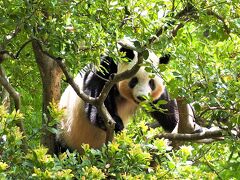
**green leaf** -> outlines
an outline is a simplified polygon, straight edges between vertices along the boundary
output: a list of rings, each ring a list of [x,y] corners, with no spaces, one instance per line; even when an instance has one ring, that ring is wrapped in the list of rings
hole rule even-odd
[[[134,43],[133,41],[134,45],[137,49],[141,49],[141,45],[139,41],[134,41]]]
[[[175,169],[176,166],[174,162],[170,161],[169,160],[168,165],[170,169]]]
[[[148,59],[149,55],[149,51],[148,50],[144,50],[143,53],[143,57],[146,61]]]
[[[59,133],[58,132],[58,129],[51,127],[47,127],[47,130],[52,133],[55,134]]]

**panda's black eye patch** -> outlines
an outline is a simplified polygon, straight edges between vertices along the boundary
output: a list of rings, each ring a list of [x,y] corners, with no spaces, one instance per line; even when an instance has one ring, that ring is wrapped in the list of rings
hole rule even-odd
[[[155,83],[153,79],[150,79],[149,84],[150,87],[153,91],[156,87]]]
[[[128,88],[132,88],[131,89],[135,87],[138,82],[138,78],[136,77],[135,77],[131,79],[128,85],[130,87]]]

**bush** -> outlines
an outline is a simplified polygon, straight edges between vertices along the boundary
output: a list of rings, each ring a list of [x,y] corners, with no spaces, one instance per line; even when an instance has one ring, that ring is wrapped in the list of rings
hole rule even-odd
[[[83,155],[79,155],[76,151],[71,153],[68,151],[57,156],[48,155],[45,147],[39,146],[36,148],[29,147],[27,153],[24,153],[21,148],[23,135],[15,124],[20,119],[25,120],[23,115],[17,112],[7,113],[1,106],[0,111],[0,135],[1,139],[0,144],[0,179],[72,179],[73,177],[79,179],[104,179],[108,178],[119,179],[215,179],[219,178],[226,179],[237,179],[240,175],[239,161],[240,143],[231,139],[227,139],[221,142],[215,142],[209,145],[201,145],[193,143],[186,143],[177,149],[173,149],[165,139],[155,139],[152,137],[160,131],[157,129],[152,129],[148,130],[144,123],[148,117],[143,115],[139,116],[138,123],[131,123],[128,128],[116,136],[115,140],[107,146],[103,146],[100,150],[92,149],[87,145],[83,145],[84,151]]]

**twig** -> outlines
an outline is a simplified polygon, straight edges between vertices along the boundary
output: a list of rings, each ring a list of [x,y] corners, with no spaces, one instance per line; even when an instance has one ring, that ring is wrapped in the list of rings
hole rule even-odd
[[[122,73],[115,75],[112,80],[108,81],[103,88],[103,89],[99,96],[99,102],[102,103],[103,103],[107,96],[113,85],[122,80],[127,79],[131,77],[135,74],[137,73],[141,66],[140,65],[143,61],[143,56],[141,51],[139,54],[138,52],[138,60],[136,64],[129,70],[127,70]]]
[[[172,37],[178,36],[177,35],[178,30],[179,30],[183,27],[185,26],[183,25],[191,20],[188,18],[186,18],[184,22],[185,23],[181,23],[176,26],[177,27],[173,29],[175,30],[172,31]]]
[[[223,17],[219,15],[215,12],[211,10],[207,10],[207,14],[210,15],[214,16],[215,17],[220,20],[223,24],[223,26],[227,34],[230,34],[231,30],[230,32],[230,29],[225,22],[224,18]]]
[[[220,180],[222,180],[222,179],[219,174],[210,164],[206,158],[205,156],[204,158],[206,161],[207,166],[217,175]]]
[[[12,52],[11,52],[7,50],[1,50],[0,53],[0,65],[5,59],[6,57],[7,59],[7,55],[8,56],[13,59],[18,59],[19,56],[21,52],[25,47],[26,45],[32,41],[32,39],[29,40],[22,44],[20,48],[17,52],[15,56]]]
[[[19,55],[21,52],[25,47],[28,43],[32,42],[32,39],[30,39],[23,44],[22,45],[18,51],[15,56],[16,60],[19,56]]]
[[[208,111],[220,110],[225,111],[237,111],[237,109],[232,108],[218,107],[209,107],[207,108],[201,112],[201,114],[197,117],[200,118]]]
[[[5,36],[5,39],[4,37],[3,42],[0,47],[2,49],[6,49],[3,47],[6,47],[14,37],[18,36],[17,35],[21,30],[20,25],[17,25],[16,27],[12,32]]]
[[[4,37],[2,44],[0,44],[0,50],[2,49],[6,49],[4,48],[10,43],[13,38],[15,38],[22,29],[22,27],[24,24],[24,23],[28,21],[41,6],[40,5],[41,1],[39,2],[38,2],[36,6],[37,8],[32,11],[27,17],[25,17],[18,23],[13,31]]]
[[[174,19],[179,19],[179,20],[188,15],[192,15],[195,11],[196,13],[196,8],[190,3],[188,3],[184,9],[174,16]],[[154,37],[153,35],[153,37],[149,39],[149,43],[152,44],[156,39],[157,41],[157,38],[161,36],[165,29],[166,31],[167,27],[160,27],[157,31],[155,35]],[[171,34],[176,35],[178,30],[184,26],[183,23],[182,25],[178,25],[178,28],[174,30],[175,31]]]

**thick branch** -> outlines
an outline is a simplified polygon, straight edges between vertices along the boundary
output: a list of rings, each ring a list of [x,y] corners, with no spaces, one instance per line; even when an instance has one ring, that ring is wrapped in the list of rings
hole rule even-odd
[[[58,58],[54,58],[54,59],[58,64],[62,71],[65,76],[66,80],[67,83],[71,85],[71,86],[79,97],[84,100],[84,101],[93,105],[96,105],[96,98],[91,97],[85,94],[78,86],[75,82],[73,78],[68,71],[67,68],[62,59]]]
[[[185,133],[193,133],[195,131],[194,114],[189,104],[183,99],[177,99],[177,103],[179,115],[179,121],[177,127],[177,132],[180,133],[184,134]]]
[[[16,111],[18,111],[20,108],[20,96],[18,92],[16,91],[15,90],[8,81],[6,77],[3,69],[1,65],[0,67],[0,83],[7,91],[13,99],[14,101]]]
[[[4,70],[0,64],[0,83],[6,90],[8,92],[10,96],[13,100],[15,105],[15,108],[16,112],[20,110],[20,106],[21,104],[20,100],[20,96],[19,94],[8,81],[5,74]],[[24,128],[24,126],[22,120],[21,120],[16,123],[16,125],[20,128],[20,132],[21,130],[23,136],[22,143],[23,143],[22,146],[23,151],[26,151],[27,149],[27,145],[26,134]]]
[[[193,141],[205,139],[214,138],[222,138],[224,135],[224,131],[222,130],[213,130],[215,131],[209,130],[207,130],[204,132],[192,134],[184,134],[170,133],[166,133],[158,135],[157,135],[153,138],[159,138],[159,139],[163,138],[171,140],[184,141]]]

